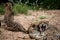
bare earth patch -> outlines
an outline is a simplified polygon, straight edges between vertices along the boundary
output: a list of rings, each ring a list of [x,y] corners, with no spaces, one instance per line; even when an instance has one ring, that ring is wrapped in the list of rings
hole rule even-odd
[[[38,18],[42,15],[47,15],[48,16],[47,20],[49,20],[49,23],[53,25],[59,29],[60,31],[59,27],[60,29],[59,25],[60,27],[60,10],[47,10],[49,11],[45,10],[45,12],[43,11],[31,11],[30,9],[29,14],[30,15],[25,16],[27,15],[20,14],[16,16],[14,16],[14,21],[18,22],[18,23],[22,24],[25,29],[28,30],[29,26],[33,23],[38,22],[40,22],[36,20],[42,20]],[[36,40],[34,39],[30,39],[29,35],[25,33],[21,32],[14,32],[6,30],[7,29],[0,28],[1,33],[0,36],[0,40]],[[4,16],[0,16],[0,19],[4,18],[2,17]]]

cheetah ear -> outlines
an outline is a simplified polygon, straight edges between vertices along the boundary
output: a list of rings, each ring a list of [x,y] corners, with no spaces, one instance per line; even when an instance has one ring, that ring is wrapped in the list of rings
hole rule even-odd
[[[30,27],[35,27],[35,24],[31,24]]]
[[[5,7],[10,6],[14,6],[12,5],[14,4],[9,2],[5,4]]]
[[[8,3],[6,3],[5,6],[6,8],[8,5]]]

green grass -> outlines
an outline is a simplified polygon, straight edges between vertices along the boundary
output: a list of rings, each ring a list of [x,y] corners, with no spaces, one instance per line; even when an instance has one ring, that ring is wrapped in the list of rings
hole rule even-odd
[[[23,4],[16,3],[13,8],[15,12],[15,14],[21,13],[26,14],[28,13],[28,9],[27,5]]]
[[[15,15],[20,14],[18,13],[27,14],[28,13],[29,7],[27,5],[23,4],[15,3],[13,7],[13,9],[15,13]],[[4,8],[4,4],[0,4],[0,13],[2,16],[5,12]]]
[[[26,14],[27,15],[28,14],[28,10],[38,10],[39,8],[40,7],[30,6],[29,6],[25,4],[18,3],[14,3],[13,9],[15,14],[16,15],[20,13],[22,14]],[[4,4],[0,4],[0,14],[2,14],[2,16],[5,12],[4,8]],[[45,17],[40,17],[43,18]]]
[[[0,4],[0,14],[3,15],[5,11],[4,10],[4,4]]]
[[[38,18],[42,19],[46,19],[47,17],[47,15],[42,15]]]
[[[47,19],[48,17],[48,15],[41,15],[34,21],[37,22],[38,22],[42,19]]]

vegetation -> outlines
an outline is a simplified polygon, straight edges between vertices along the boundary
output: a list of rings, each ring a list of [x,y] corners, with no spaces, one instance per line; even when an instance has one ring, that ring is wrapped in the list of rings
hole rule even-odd
[[[42,19],[46,19],[47,17],[47,15],[42,15],[38,18]]]
[[[47,19],[48,17],[48,15],[47,15],[43,14],[45,15],[40,15],[36,20],[35,22],[38,22],[42,19]]]
[[[13,8],[16,14],[17,13],[22,13],[27,14],[28,10],[28,9],[27,5],[23,4],[16,3]]]
[[[46,9],[51,10],[49,9],[55,10],[56,9],[60,9],[60,0],[11,0],[13,1],[7,0],[14,3],[14,7],[13,8],[16,14],[17,13],[22,13],[27,14],[28,10],[37,10]],[[5,0],[3,1],[1,0],[0,3],[1,3],[0,6],[0,13],[3,14],[4,14],[4,6],[1,4],[5,2]],[[7,1],[6,0],[6,2],[7,2]]]
[[[28,10],[28,6],[24,4],[15,3],[15,6],[14,4],[13,9],[15,13],[15,15],[19,13],[27,14]],[[4,5],[1,4],[0,7],[0,13],[2,16],[5,12]]]
[[[32,6],[45,9],[60,9],[60,0],[18,0],[20,1],[16,0],[14,1],[17,2],[17,1],[21,3],[26,4],[30,6]]]
[[[4,13],[4,5],[2,3],[0,6],[0,14],[3,15]]]

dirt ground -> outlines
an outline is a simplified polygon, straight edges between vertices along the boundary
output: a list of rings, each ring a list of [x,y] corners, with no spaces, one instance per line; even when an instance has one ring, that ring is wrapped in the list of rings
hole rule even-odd
[[[25,29],[28,30],[29,26],[33,23],[38,22],[36,21],[37,19],[39,23],[39,20],[42,20],[38,18],[42,15],[47,15],[47,19],[45,20],[49,20],[49,24],[53,25],[59,29],[60,31],[60,10],[50,10],[46,11],[48,10],[42,11],[31,11],[30,9],[27,16],[23,14],[20,14],[16,16],[14,16],[14,21],[18,22],[18,23],[22,24]],[[28,34],[21,32],[15,32],[9,31],[3,28],[0,28],[0,40],[34,40],[36,39],[31,39]],[[1,21],[3,18],[3,16],[0,16]],[[59,31],[59,33],[60,33],[60,32]]]

